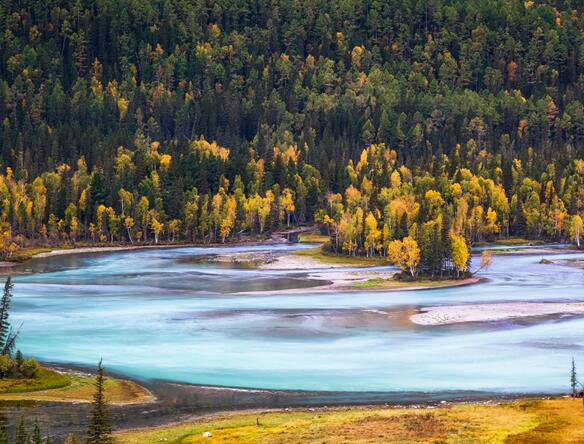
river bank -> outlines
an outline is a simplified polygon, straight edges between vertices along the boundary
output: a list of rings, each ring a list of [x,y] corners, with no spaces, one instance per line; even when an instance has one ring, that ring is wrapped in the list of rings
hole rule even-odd
[[[548,265],[556,265],[576,268],[580,269],[584,269],[584,260],[567,259],[555,260],[551,260],[544,258],[542,258],[539,263],[541,264]]]
[[[519,255],[537,255],[541,256],[545,255],[564,254],[577,254],[583,251],[561,245],[556,246],[541,246],[530,247],[498,248],[488,249],[492,254],[496,256]],[[476,251],[482,251],[481,249]]]
[[[403,409],[409,411],[431,411],[435,409],[460,403],[474,405],[497,403],[522,399],[540,399],[546,394],[505,394],[476,391],[408,392],[342,392],[254,389],[177,383],[166,381],[149,380],[145,381],[134,381],[147,389],[155,397],[154,401],[143,403],[110,403],[109,409],[118,442],[146,444],[152,442],[173,441],[176,432],[188,427],[204,427],[206,431],[209,427],[206,422],[214,418],[247,416],[253,411],[254,425],[256,416],[264,419],[260,422],[267,425],[269,412],[277,412],[286,416],[301,412],[316,416],[328,411],[366,411],[370,409]],[[83,436],[91,410],[91,403],[74,401],[57,402],[32,398],[28,400],[0,401],[0,413],[13,428],[23,414],[28,418],[39,418],[42,429],[50,429],[53,438],[62,438],[71,433]],[[78,367],[71,366],[71,371],[79,371]],[[123,378],[115,373],[109,376]],[[152,435],[157,441],[150,441]]]
[[[458,280],[443,280],[401,281],[393,279],[396,270],[384,271],[364,271],[338,270],[345,267],[336,267],[334,271],[307,273],[306,278],[323,283],[310,287],[263,291],[248,291],[235,293],[240,295],[251,294],[263,294],[280,295],[309,294],[344,293],[385,292],[413,291],[450,288],[478,284],[482,279],[476,276]]]
[[[135,244],[114,244],[81,242],[76,244],[49,246],[28,247],[20,250],[22,256],[17,260],[8,260],[0,261],[0,268],[9,268],[30,259],[75,254],[99,253],[159,248],[199,247],[204,248],[251,246],[290,243],[290,237],[296,237],[300,243],[320,244],[328,237],[318,234],[318,228],[310,226],[290,229],[273,233],[264,239],[244,236],[235,241],[230,241],[225,243],[215,242],[162,242],[158,244],[147,243]],[[387,264],[386,258],[380,257],[340,256],[324,254],[320,251],[320,246],[295,253],[303,257],[294,259],[294,254],[278,258],[266,266],[265,269],[282,270],[293,268],[306,268],[325,265],[333,268],[348,265],[361,265],[370,266]],[[575,249],[564,245],[550,246],[540,243],[533,243],[523,246],[516,242],[505,243],[499,242],[486,246],[494,254],[500,255],[519,254],[539,254],[578,253]],[[485,245],[481,245],[477,251],[482,251]]]
[[[584,303],[526,302],[516,302],[512,303],[494,303],[459,305],[451,305],[421,308],[421,313],[410,316],[411,321],[417,325],[430,326],[436,326],[475,322],[490,322],[514,319],[548,316],[557,316],[580,315],[584,314]]]
[[[281,289],[274,289],[262,291],[241,291],[234,294],[299,294],[308,291],[318,293],[336,292],[395,291],[421,290],[431,288],[444,288],[474,284],[480,281],[479,277],[472,277],[458,280],[454,279],[434,280],[426,279],[411,281],[401,281],[392,278],[399,271],[397,267],[388,264],[384,257],[354,257],[325,255],[321,252],[320,247],[307,247],[290,252],[267,249],[250,252],[234,252],[228,251],[198,256],[195,262],[213,264],[213,263],[246,267],[252,269],[264,270],[268,272],[279,272],[293,274],[303,274],[307,280],[313,281],[315,285],[308,287]]]
[[[417,405],[406,407],[374,406],[272,410],[250,410],[246,412],[214,414],[160,427],[135,429],[115,433],[118,442],[126,444],[149,444],[163,441],[174,443],[196,443],[209,441],[269,443],[277,441],[291,444],[313,442],[461,442],[487,443],[564,442],[557,440],[563,439],[572,442],[580,442],[584,434],[584,413],[579,399],[553,398],[523,399],[505,402],[491,401],[464,403],[441,403],[437,405]]]
[[[279,232],[273,234],[265,239],[247,238],[227,243],[200,243],[178,242],[154,244],[116,244],[112,245],[102,244],[98,244],[84,245],[86,244],[49,247],[30,248],[25,253],[21,260],[15,261],[0,261],[0,269],[14,267],[31,259],[37,259],[78,254],[105,253],[111,252],[153,249],[194,248],[240,247],[244,246],[275,245],[291,243],[285,236],[290,234],[290,232]]]
[[[490,326],[471,325],[450,329],[432,325],[422,328],[409,319],[425,307],[473,305],[475,311],[484,311],[483,303],[501,303],[502,297],[519,302],[554,300],[559,293],[566,302],[580,303],[581,273],[574,269],[540,266],[538,254],[528,257],[495,257],[482,285],[418,292],[345,290],[319,293],[305,287],[301,294],[281,297],[271,290],[262,298],[253,289],[289,288],[291,280],[305,280],[310,273],[322,274],[372,273],[351,278],[383,279],[396,269],[388,266],[277,270],[224,266],[197,260],[201,252],[178,251],[168,252],[133,252],[131,262],[126,255],[96,255],[90,258],[46,258],[27,265],[29,272],[15,277],[15,320],[25,324],[21,347],[42,358],[74,363],[81,355],[85,361],[95,362],[101,357],[125,378],[130,376],[149,389],[158,399],[149,405],[112,406],[116,428],[152,426],[229,409],[260,409],[377,404],[417,404],[498,399],[496,392],[508,391],[509,395],[538,390],[556,394],[563,389],[573,349],[580,346],[581,317],[571,316],[560,322],[547,322],[546,314],[510,328],[508,322]],[[25,405],[31,416],[49,417],[62,422],[62,431],[78,420],[77,430],[82,429],[87,406],[38,402]],[[271,250],[263,247],[227,249],[225,254]],[[276,254],[304,258],[293,253],[299,246],[281,247]],[[418,371],[440,367],[433,378],[418,378]],[[9,406],[11,418],[19,418],[23,408],[22,403]],[[498,356],[506,356],[507,373],[498,373]],[[215,386],[211,385],[268,387],[273,390]],[[169,380],[210,384],[198,386],[174,383]],[[474,353],[478,339],[481,345],[480,358]],[[251,291],[249,296],[238,292],[242,287]],[[483,386],[484,392],[468,391]],[[164,350],[163,356],[153,351]]]
[[[39,376],[29,379],[1,379],[0,384],[0,402],[13,401],[44,401],[68,403],[90,403],[93,399],[95,388],[95,374],[88,371],[66,367],[49,365],[43,367],[39,372]],[[108,400],[114,405],[147,404],[155,401],[154,395],[148,390],[132,380],[113,377],[107,377],[105,381],[105,393]]]

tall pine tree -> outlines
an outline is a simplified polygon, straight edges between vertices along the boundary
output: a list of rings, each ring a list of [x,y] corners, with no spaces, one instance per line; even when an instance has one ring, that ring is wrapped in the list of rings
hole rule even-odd
[[[18,334],[18,331],[14,332],[11,327],[8,319],[9,317],[10,302],[12,297],[12,290],[13,286],[11,277],[9,276],[6,281],[2,297],[0,300],[0,354],[11,356],[15,345]]]
[[[44,444],[42,443],[41,432],[38,417],[35,421],[33,432],[32,443],[35,444]]]
[[[6,281],[2,297],[0,301],[0,345],[4,348],[8,339],[10,330],[10,325],[8,320],[9,314],[10,303],[12,294],[12,290],[13,286],[11,277],[9,275]]]
[[[577,379],[576,368],[574,358],[572,358],[571,378],[570,377],[572,396],[574,399],[577,395]]]
[[[15,444],[27,444],[29,439],[28,434],[26,430],[26,425],[25,421],[24,416],[21,416],[16,432],[15,439]]]
[[[91,416],[87,431],[86,444],[109,444],[113,443],[112,431],[109,412],[105,395],[105,383],[104,370],[100,359],[97,370],[97,375],[95,383],[95,393],[93,399]]]

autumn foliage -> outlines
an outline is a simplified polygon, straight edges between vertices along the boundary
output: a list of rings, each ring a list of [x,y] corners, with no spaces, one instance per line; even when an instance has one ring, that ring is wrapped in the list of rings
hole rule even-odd
[[[85,242],[227,242],[245,235],[258,236],[292,225],[318,223],[331,238],[329,249],[337,254],[386,256],[391,242],[411,237],[421,250],[418,272],[441,275],[445,269],[463,271],[462,257],[453,257],[453,245],[470,244],[511,236],[580,243],[584,205],[584,29],[581,9],[551,1],[456,0],[443,4],[417,1],[309,2],[273,1],[168,2],[117,0],[60,2],[52,1],[2,2],[0,11],[0,251],[5,258],[13,258],[20,247]]]

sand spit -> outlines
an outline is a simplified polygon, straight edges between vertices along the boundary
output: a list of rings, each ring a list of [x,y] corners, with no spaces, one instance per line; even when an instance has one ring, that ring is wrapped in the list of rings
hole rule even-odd
[[[427,326],[434,326],[473,322],[490,322],[538,316],[561,315],[584,314],[584,303],[523,302],[507,303],[479,304],[427,307],[422,309],[422,312],[411,316],[410,319],[415,324]]]

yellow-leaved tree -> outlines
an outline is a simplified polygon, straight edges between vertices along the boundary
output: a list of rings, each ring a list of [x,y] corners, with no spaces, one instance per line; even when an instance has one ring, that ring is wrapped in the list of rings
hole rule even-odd
[[[286,214],[286,221],[288,227],[290,224],[291,215],[295,212],[296,208],[295,207],[293,193],[289,188],[285,188],[282,193],[280,199],[280,203],[282,211]]]
[[[225,203],[224,214],[221,220],[220,225],[220,234],[223,244],[235,225],[236,218],[237,206],[235,197],[230,196]]]
[[[410,236],[408,236],[403,239],[403,262],[407,269],[410,273],[412,277],[415,277],[420,260],[421,252],[419,247],[417,241]]]
[[[376,250],[378,250],[381,246],[380,242],[381,238],[381,232],[378,227],[378,223],[377,220],[372,212],[369,212],[365,219],[365,240],[364,245],[367,252],[367,256],[373,256]]]
[[[469,256],[469,252],[466,241],[462,235],[451,234],[451,239],[452,261],[457,273],[457,277],[459,277],[461,272],[465,272],[467,268]]]
[[[150,222],[150,226],[155,238],[155,243],[158,244],[160,235],[162,233],[164,226],[165,225],[158,220],[158,216],[155,211],[151,212]]]
[[[420,262],[421,252],[419,247],[417,241],[410,236],[406,236],[403,241],[397,240],[391,242],[388,247],[388,257],[391,262],[399,265],[403,272],[409,272],[412,277],[415,277]]]

